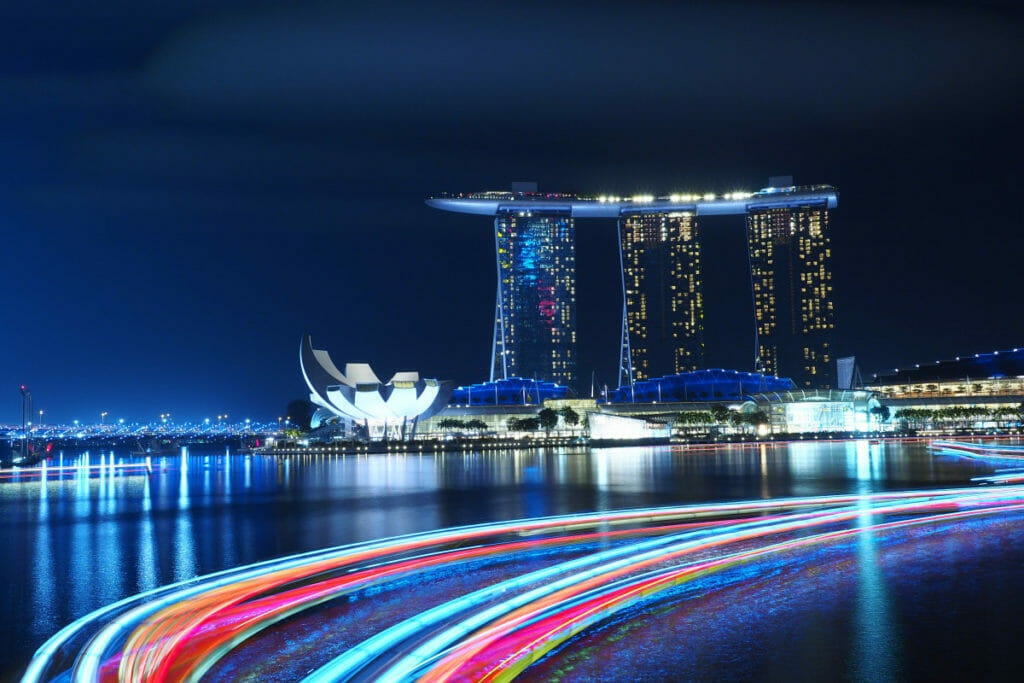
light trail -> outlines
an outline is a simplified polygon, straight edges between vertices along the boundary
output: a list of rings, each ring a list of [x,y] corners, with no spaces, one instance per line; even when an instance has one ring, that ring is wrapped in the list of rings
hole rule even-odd
[[[1024,446],[993,443],[983,443],[935,440],[929,446],[940,454],[955,455],[976,459],[982,461],[998,462],[1003,461],[1013,461],[1024,464]]]
[[[578,635],[598,629],[619,615],[636,613],[666,600],[682,600],[680,589],[722,590],[715,577],[745,567],[774,567],[816,562],[812,549],[838,547],[864,531],[911,543],[910,527],[940,528],[967,519],[983,520],[1016,513],[1015,522],[1023,524],[1024,486],[1004,485],[700,505],[559,516],[439,530],[333,548],[247,566],[144,593],[82,618],[55,635],[36,653],[23,680],[122,681],[192,681],[217,676],[221,666],[291,666],[294,653],[261,643],[282,632],[300,643],[305,636],[297,624],[322,618],[323,608],[338,607],[330,619],[344,619],[349,602],[373,604],[379,594],[399,596],[372,624],[331,622],[304,651],[300,674],[312,682],[368,677],[383,680],[504,680],[524,671]],[[864,525],[865,509],[873,522]]]
[[[115,641],[163,607],[182,602],[190,597],[259,576],[331,558],[342,560],[364,553],[389,549],[397,553],[400,547],[461,542],[490,535],[512,534],[526,537],[545,532],[569,531],[582,525],[619,524],[665,519],[696,519],[707,514],[703,507],[692,506],[680,508],[616,512],[609,514],[569,515],[496,524],[486,524],[447,530],[423,532],[392,539],[387,539],[316,551],[223,571],[201,578],[187,580],[130,597],[77,619],[42,645],[30,663],[23,680],[29,681],[50,680],[66,659],[66,651],[73,650],[75,641],[90,641],[73,661],[75,675],[81,680],[97,680],[100,662],[114,655]],[[780,501],[759,501],[749,506],[758,511],[783,510],[813,505],[823,499],[805,498]],[[722,510],[740,510],[743,504],[721,505]],[[832,498],[837,503],[857,499],[851,495]]]
[[[935,453],[966,458],[996,466],[1014,465],[997,469],[993,475],[973,477],[972,481],[984,484],[1013,484],[1024,483],[1024,445],[1006,444],[991,442],[968,442],[936,440],[931,442],[930,447]]]
[[[600,591],[587,591],[575,600],[563,600],[559,606],[543,606],[533,611],[520,614],[514,623],[507,619],[496,622],[489,630],[491,637],[459,645],[441,666],[422,667],[418,674],[421,680],[448,680],[452,678],[477,681],[507,680],[576,634],[640,602],[653,600],[658,594],[687,582],[742,563],[816,544],[830,543],[864,531],[879,531],[913,525],[931,524],[984,514],[991,514],[993,510],[983,509],[940,514],[924,520],[916,519],[828,532],[729,555],[710,561],[699,562],[666,571],[656,572],[632,580],[610,585]],[[1024,508],[1022,504],[1003,507],[999,511],[1018,511]]]

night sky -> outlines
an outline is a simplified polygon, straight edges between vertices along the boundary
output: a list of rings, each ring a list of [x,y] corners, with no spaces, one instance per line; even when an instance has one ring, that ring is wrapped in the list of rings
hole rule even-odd
[[[508,188],[511,181],[536,180],[544,191],[619,194],[756,190],[773,174],[837,186],[841,203],[832,216],[838,355],[856,355],[863,372],[1024,345],[1021,194],[1024,34],[1018,2],[920,5],[895,2],[624,3],[512,2],[492,10],[477,2],[263,2],[256,0],[139,0],[97,3],[11,0],[0,5],[0,265],[0,423],[20,421],[19,383],[28,385],[46,422],[152,419],[168,410],[179,420],[216,416],[273,420],[306,391],[298,367],[299,337],[307,332],[339,362],[369,361],[383,378],[405,368],[464,384],[487,378],[495,287],[492,223],[488,219],[433,211],[422,201],[430,194]],[[614,222],[577,222],[577,288],[581,389],[616,381],[621,304]],[[741,217],[705,220],[706,364],[751,370],[753,324]]]

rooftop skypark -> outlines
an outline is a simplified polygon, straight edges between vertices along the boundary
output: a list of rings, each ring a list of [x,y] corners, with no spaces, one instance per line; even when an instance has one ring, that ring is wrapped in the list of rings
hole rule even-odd
[[[772,186],[756,191],[732,191],[722,194],[710,193],[675,193],[659,196],[649,194],[626,196],[504,191],[488,191],[459,194],[444,194],[429,198],[426,202],[431,207],[452,212],[482,215],[496,215],[504,209],[531,211],[568,211],[573,218],[615,218],[627,213],[691,211],[699,215],[742,215],[751,209],[764,208],[786,208],[824,202],[830,210],[837,207],[838,197],[835,187],[819,184],[802,186],[792,185],[778,187]]]

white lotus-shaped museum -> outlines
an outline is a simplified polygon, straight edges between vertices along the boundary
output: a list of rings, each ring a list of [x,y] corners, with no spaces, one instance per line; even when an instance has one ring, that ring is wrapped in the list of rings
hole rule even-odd
[[[450,383],[431,379],[421,379],[418,372],[398,372],[387,382],[381,382],[367,363],[346,363],[344,373],[338,369],[327,351],[313,348],[310,334],[306,335],[300,346],[300,365],[313,403],[338,415],[364,425],[371,439],[395,438],[406,439],[412,436],[418,419],[432,416],[445,407],[453,389]]]

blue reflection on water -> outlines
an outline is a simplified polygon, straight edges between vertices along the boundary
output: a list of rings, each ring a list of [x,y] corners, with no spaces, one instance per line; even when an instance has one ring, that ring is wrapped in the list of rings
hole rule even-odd
[[[884,453],[881,446],[862,441],[847,445],[853,452],[857,464],[856,469],[861,497],[858,506],[857,524],[862,530],[857,537],[856,553],[858,582],[854,613],[852,660],[858,681],[900,680],[900,664],[897,648],[900,640],[890,592],[879,561],[876,534],[870,527],[881,520],[874,514],[867,496],[873,489],[870,482],[880,480],[884,469]]]
[[[49,485],[45,462],[39,488],[38,522],[34,546],[35,555],[34,566],[38,576],[49,577],[54,575],[54,562],[51,544],[50,527],[47,522],[49,515]],[[34,609],[32,616],[32,632],[35,636],[45,638],[60,627],[54,613],[48,609]],[[30,583],[32,591],[32,601],[34,605],[53,605],[56,597],[53,581],[34,581]]]
[[[118,598],[181,579],[282,555],[372,538],[485,521],[574,512],[716,500],[848,492],[966,483],[984,470],[975,463],[932,458],[922,446],[812,443],[748,448],[731,447],[698,452],[675,448],[604,449],[591,451],[522,451],[484,454],[274,457],[198,453],[152,459],[152,474],[126,473],[117,454],[58,454],[57,464],[104,465],[97,473],[83,469],[43,482],[26,478],[0,485],[0,546],[13,549],[9,562],[0,563],[0,584],[11,587],[6,623],[0,624],[0,641],[9,645],[11,666],[23,666],[32,652],[53,630]],[[875,662],[863,677],[900,671],[900,625],[893,612],[891,589],[877,568],[878,539],[868,535],[856,549],[860,572],[852,649],[858,661]]]
[[[139,537],[138,545],[137,582],[140,592],[153,589],[158,586],[156,570],[158,566],[152,514],[151,485],[149,477],[145,477],[143,484],[143,493],[138,533]]]
[[[174,581],[181,581],[197,576],[191,518],[189,513],[190,501],[187,452],[183,449],[179,466],[178,512],[175,522],[173,577]]]

